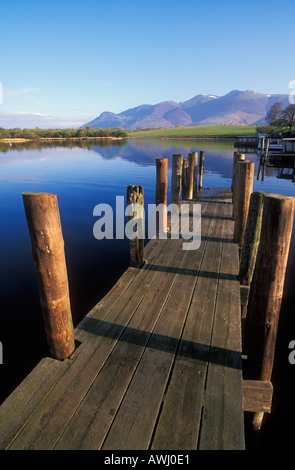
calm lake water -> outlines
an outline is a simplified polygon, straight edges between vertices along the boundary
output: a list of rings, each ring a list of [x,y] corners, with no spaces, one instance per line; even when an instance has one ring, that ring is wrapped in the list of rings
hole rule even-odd
[[[64,237],[74,324],[78,323],[87,313],[109,290],[129,265],[128,240],[96,240],[93,236],[93,208],[101,202],[115,206],[116,196],[125,196],[127,184],[140,184],[144,186],[145,204],[154,203],[155,189],[155,158],[168,157],[170,174],[173,153],[182,153],[186,159],[189,152],[205,150],[204,187],[231,187],[233,144],[225,142],[182,140],[132,140],[127,142],[83,144],[7,145],[0,147],[0,214],[1,218],[0,243],[1,250],[0,273],[1,324],[0,339],[3,345],[3,363],[0,367],[0,403],[41,359],[48,354],[41,316],[37,285],[31,253],[30,241],[22,201],[22,192],[33,191],[57,193]],[[277,351],[273,377],[275,387],[273,413],[267,417],[261,443],[266,448],[293,448],[294,438],[294,369],[288,362],[288,343],[295,338],[294,323],[295,233],[294,229],[285,286],[285,292],[281,315]],[[256,154],[250,154],[246,157],[256,163],[254,190],[295,196],[295,186],[292,180],[278,179],[279,169],[267,168],[264,182],[257,181],[258,160]]]

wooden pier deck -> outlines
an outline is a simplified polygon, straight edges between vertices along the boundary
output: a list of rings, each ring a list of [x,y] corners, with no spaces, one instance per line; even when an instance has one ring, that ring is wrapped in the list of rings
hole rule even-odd
[[[202,239],[200,249],[193,251],[182,250],[183,239],[151,240],[146,247],[146,263],[142,269],[128,268],[110,292],[92,310],[75,329],[75,338],[78,346],[70,358],[63,361],[45,357],[40,363],[0,407],[0,449],[60,449],[145,450],[244,449],[244,425],[242,383],[240,289],[238,278],[238,246],[232,242],[233,230],[231,191],[202,191]]]

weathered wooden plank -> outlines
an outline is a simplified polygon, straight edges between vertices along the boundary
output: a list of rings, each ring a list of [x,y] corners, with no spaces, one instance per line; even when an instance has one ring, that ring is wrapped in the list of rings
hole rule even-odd
[[[155,280],[159,272],[147,268],[142,269],[117,303],[110,310],[103,320],[93,318],[92,335],[78,349],[79,353],[63,378],[41,404],[12,445],[16,449],[49,449],[53,447],[93,382],[123,332],[125,327],[144,298],[149,287]],[[167,240],[166,249],[162,249],[160,244],[157,259],[158,263],[164,262],[173,248],[177,251],[174,240]]]
[[[271,413],[272,400],[273,392],[273,387],[270,381],[267,382],[251,380],[243,380],[243,407],[244,411],[249,412],[262,412]]]
[[[70,361],[60,362],[56,361],[50,358],[44,358],[31,373],[7,399],[0,408],[0,434],[1,448],[8,446],[19,431],[52,388],[71,363]],[[90,333],[92,324],[88,322],[88,317],[97,317],[104,318],[114,305],[118,301],[125,291],[128,286],[139,273],[138,269],[129,268],[122,276],[113,288],[104,298],[88,315],[78,326],[75,331],[75,339],[79,341],[85,341],[92,334]],[[154,252],[157,259],[159,255],[159,240],[151,240],[146,248],[146,255],[147,259],[152,258]],[[77,348],[70,359],[74,360],[77,356],[83,350],[83,346]],[[85,328],[83,331],[83,324]]]
[[[216,212],[212,215],[214,230],[210,234],[196,285],[182,337],[163,405],[152,444],[152,449],[196,449],[199,431],[204,387],[211,335],[211,331],[216,297],[221,249],[220,239],[222,239],[224,221],[222,217],[225,209],[225,205],[216,205]],[[174,431],[179,428],[179,432]]]
[[[169,376],[178,344],[190,304],[190,301],[201,265],[204,252],[208,243],[207,234],[220,221],[205,218],[202,229],[205,241],[199,249],[190,253],[185,259],[185,268],[181,269],[176,279],[172,290],[153,333],[130,385],[102,449],[137,449],[148,448]]]
[[[8,449],[147,449],[196,449],[202,424],[199,448],[241,448],[243,420],[242,409],[240,358],[240,332],[233,306],[236,302],[240,305],[239,284],[236,278],[238,267],[237,251],[231,242],[233,227],[231,216],[230,192],[213,190],[208,203],[202,203],[202,241],[200,249],[195,252],[185,252],[181,249],[183,240],[152,240],[146,247],[147,262],[142,269],[129,268],[107,296],[92,310],[76,329],[76,339],[83,342],[67,362],[71,366],[55,380],[43,396],[40,390],[40,401],[33,404],[28,393],[29,412],[11,436],[4,431]],[[201,421],[205,384],[206,392],[203,417]],[[19,412],[12,412],[16,423]]]
[[[142,356],[143,352],[174,283],[178,270],[185,258],[186,253],[181,248],[182,239],[175,242],[175,248],[166,261],[166,265],[157,277],[157,282],[153,284],[146,294],[144,301],[140,305],[124,331],[112,353],[77,411],[75,415],[57,444],[56,448],[63,449],[99,449],[109,427],[126,391],[130,381]],[[78,431],[81,425],[85,430],[83,434]],[[97,407],[97,403],[104,405]],[[105,383],[109,384],[105,388]]]
[[[93,318],[103,320],[116,303],[121,299],[125,292],[131,285],[137,275],[140,275],[139,282],[143,282],[142,279],[145,275],[145,270],[143,274],[141,270],[149,269],[150,264],[154,262],[163,253],[165,256],[163,244],[160,247],[160,240],[152,239],[145,248],[146,265],[140,270],[131,267],[126,270],[114,286],[98,304],[96,304],[83,320],[79,323],[75,329],[75,339],[82,342],[87,340],[91,335],[95,335],[96,333],[97,322],[93,322]],[[93,327],[94,327],[94,331],[92,332]],[[75,356],[75,352],[73,356]]]
[[[0,408],[0,449],[4,449],[8,447],[16,436],[20,431],[35,410],[65,372],[68,368],[71,362],[69,359],[62,362],[51,358],[43,358],[40,362],[33,370],[5,401]]]
[[[221,203],[232,204],[232,192],[230,189],[220,188],[214,188],[206,189],[206,188],[197,194],[197,201],[201,201],[201,202],[205,201],[213,203]]]
[[[223,243],[216,307],[211,344],[205,395],[205,401],[202,420],[199,448],[207,450],[220,449],[244,449],[244,430],[242,400],[242,374],[241,341],[240,286],[237,280],[238,268],[238,246],[232,243]],[[232,234],[232,222],[227,220],[226,227],[228,235]]]
[[[173,283],[173,278],[177,278],[179,263],[183,262],[186,253],[181,250],[181,239],[175,254],[175,260],[170,256],[164,269],[161,286],[154,286],[145,298],[145,305],[140,308],[128,326],[117,347],[98,377],[76,414],[58,443],[57,448],[98,448],[103,440],[112,421],[116,409],[119,405],[127,387],[128,383],[151,333],[149,323],[154,325],[166,300],[166,296]],[[78,430],[82,421],[84,424],[85,432],[81,435]],[[117,363],[130,365],[127,374],[123,364],[118,370]],[[97,403],[103,403],[103,408],[99,410],[95,409]],[[124,347],[129,349],[127,355]],[[113,379],[114,383],[110,384],[109,380]],[[161,267],[154,265],[156,270]],[[107,382],[110,387],[105,387]],[[126,344],[122,345],[123,340]]]

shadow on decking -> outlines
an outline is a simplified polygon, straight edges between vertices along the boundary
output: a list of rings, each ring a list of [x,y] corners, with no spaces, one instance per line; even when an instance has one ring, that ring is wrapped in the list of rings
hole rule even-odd
[[[227,220],[233,221],[233,218],[231,216],[215,215],[207,214],[209,215],[205,214],[202,214],[201,217],[201,219],[207,218],[210,219]]]
[[[125,342],[150,349],[166,352],[172,354],[177,354],[178,359],[185,358],[206,363],[208,362],[235,369],[242,370],[242,361],[240,352],[184,340],[180,340],[171,336],[152,333],[134,328],[96,319],[91,317],[86,317],[82,323],[77,328],[98,336],[104,337],[116,340],[121,342]]]
[[[159,265],[146,263],[143,268],[153,271],[157,271],[166,272],[174,274],[180,274],[198,277],[217,279],[232,281],[237,281],[237,275],[226,273],[219,272],[215,272],[200,270],[196,269],[196,270],[188,268],[175,267],[171,266]]]

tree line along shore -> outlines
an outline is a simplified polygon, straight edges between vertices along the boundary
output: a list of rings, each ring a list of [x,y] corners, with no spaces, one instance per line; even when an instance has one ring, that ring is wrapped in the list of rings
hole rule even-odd
[[[260,133],[266,133],[271,135],[275,133],[283,133],[285,131],[274,126],[249,126],[243,125],[239,126],[235,125],[209,125],[207,126],[191,126],[183,127],[179,126],[168,128],[127,130],[120,128],[95,128],[87,126],[86,128],[44,129],[36,128],[32,129],[26,128],[22,129],[18,128],[8,129],[0,127],[0,141],[7,142],[11,141],[15,142],[61,140],[74,140],[95,139],[99,138],[104,139],[149,138],[186,138],[209,139],[231,139],[233,140],[239,136],[254,136]]]
[[[73,139],[96,138],[126,138],[128,135],[127,131],[120,128],[91,128],[89,127],[76,129],[72,128],[58,129],[43,129],[37,128],[31,129],[27,128],[21,129],[20,128],[6,129],[0,127],[0,139],[4,141],[11,140],[16,142],[44,140],[59,139]]]

